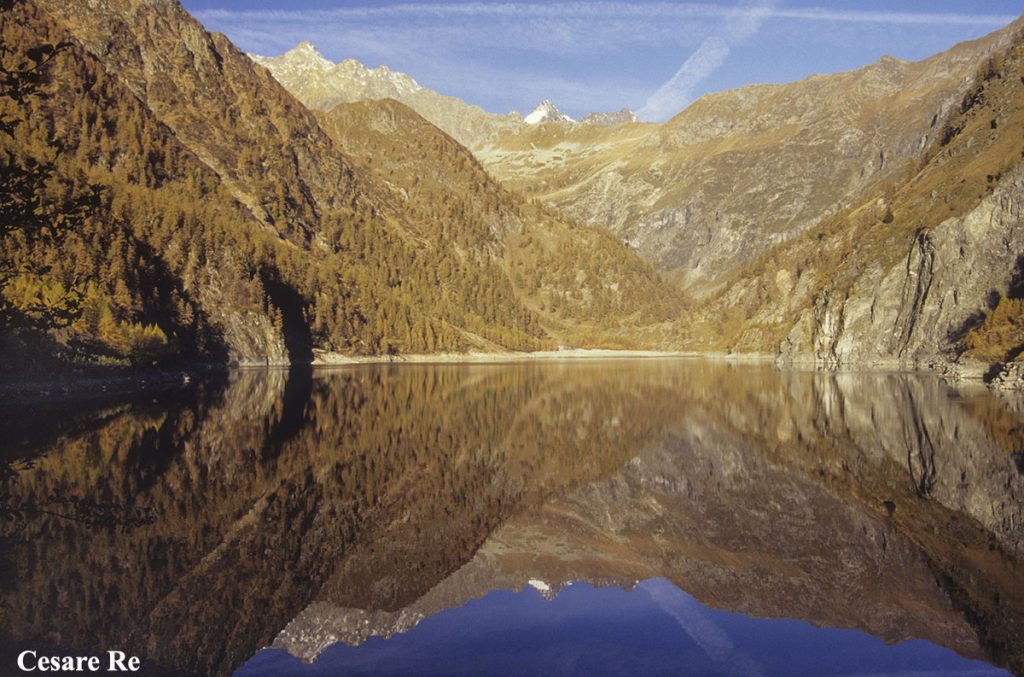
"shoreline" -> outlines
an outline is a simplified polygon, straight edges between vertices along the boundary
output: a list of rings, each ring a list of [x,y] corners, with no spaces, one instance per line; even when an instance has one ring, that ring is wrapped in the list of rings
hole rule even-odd
[[[577,360],[646,359],[721,359],[746,362],[757,362],[774,361],[775,355],[767,353],[750,353],[738,354],[685,351],[616,350],[612,349],[572,349],[566,350],[523,352],[481,352],[362,356],[351,356],[327,352],[315,353],[311,366],[316,367],[342,366],[364,364],[411,364],[504,363],[542,361]],[[250,366],[258,368],[263,365],[255,364]]]
[[[979,369],[964,369],[956,376],[934,366],[889,361],[882,363],[846,364],[835,367],[800,360],[779,362],[779,355],[771,353],[745,353],[594,349],[569,349],[531,352],[482,352],[357,356],[315,350],[311,363],[293,364],[287,362],[245,361],[228,364],[197,363],[173,369],[118,370],[105,373],[94,371],[87,373],[51,373],[39,378],[0,378],[0,395],[9,402],[17,401],[19,406],[46,401],[103,399],[145,392],[162,392],[186,389],[193,381],[214,373],[226,374],[233,370],[253,370],[307,368],[316,370],[369,365],[438,365],[442,364],[491,365],[537,362],[613,361],[618,360],[703,360],[742,364],[774,364],[785,370],[831,373],[872,372],[930,374],[960,387],[983,383]]]

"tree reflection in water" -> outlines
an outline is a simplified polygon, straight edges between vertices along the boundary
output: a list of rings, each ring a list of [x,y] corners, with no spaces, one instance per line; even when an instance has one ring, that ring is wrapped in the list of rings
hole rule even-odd
[[[0,475],[5,580],[0,599],[0,626],[10,639],[94,649],[122,646],[165,666],[202,673],[229,673],[260,647],[276,641],[299,655],[315,656],[324,640],[300,634],[315,620],[342,639],[354,620],[378,619],[381,635],[399,629],[390,614],[436,612],[498,587],[520,587],[540,572],[550,581],[624,582],[664,576],[709,605],[743,613],[801,618],[820,624],[859,628],[892,641],[915,635],[1023,671],[1019,634],[1024,605],[1022,478],[1013,455],[1021,450],[1019,408],[984,391],[958,392],[929,376],[780,372],[768,366],[682,361],[617,361],[496,365],[382,365],[318,371],[238,371],[229,378],[152,401],[76,411],[72,426],[33,421],[41,430],[7,453]]]

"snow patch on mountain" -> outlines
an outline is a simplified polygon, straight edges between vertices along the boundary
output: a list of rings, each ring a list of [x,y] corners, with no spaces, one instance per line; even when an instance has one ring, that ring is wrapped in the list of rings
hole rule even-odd
[[[532,125],[550,122],[563,123],[571,123],[576,121],[565,115],[549,100],[545,99],[528,115],[524,118],[524,122]]]

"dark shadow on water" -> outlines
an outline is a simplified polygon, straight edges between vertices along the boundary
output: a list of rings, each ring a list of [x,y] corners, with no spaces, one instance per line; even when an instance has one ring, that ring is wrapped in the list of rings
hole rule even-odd
[[[313,369],[308,366],[299,365],[289,368],[281,399],[281,417],[272,423],[261,451],[262,460],[267,461],[277,456],[285,445],[297,436],[307,424],[306,410],[313,388]]]

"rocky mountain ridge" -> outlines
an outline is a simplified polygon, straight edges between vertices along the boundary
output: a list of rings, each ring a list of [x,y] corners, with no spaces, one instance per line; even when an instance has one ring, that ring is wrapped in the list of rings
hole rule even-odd
[[[407,105],[468,148],[492,140],[503,131],[522,124],[522,116],[516,113],[501,115],[489,113],[479,107],[468,104],[455,97],[446,96],[422,87],[410,75],[392,71],[384,65],[371,69],[353,59],[346,59],[335,64],[324,57],[308,42],[303,42],[288,52],[274,57],[249,55],[254,61],[265,68],[307,107],[314,110],[328,110],[338,104],[389,98],[399,101]]]
[[[590,113],[582,118],[580,122],[584,124],[591,124],[607,126],[611,126],[637,122],[639,121],[635,113],[627,107],[624,107],[616,112],[598,112]]]
[[[287,52],[273,57],[249,54],[253,60],[270,71],[279,82],[308,107],[314,110],[328,111],[338,104],[390,98],[405,104],[467,148],[475,149],[492,143],[504,133],[546,122],[564,124],[577,122],[561,112],[553,102],[547,99],[539,103],[526,117],[514,111],[505,115],[489,113],[479,107],[423,87],[407,74],[390,70],[385,64],[372,69],[351,58],[333,63],[325,57],[307,40]],[[626,107],[616,112],[592,113],[577,121],[586,125],[615,125],[637,121],[635,114]]]
[[[500,181],[588,222],[608,227],[661,269],[672,274],[698,294],[712,288],[734,269],[750,262],[755,251],[783,243],[873,191],[883,191],[920,159],[941,129],[942,123],[970,88],[986,60],[1009,47],[1017,30],[1011,27],[960,46],[915,64],[889,56],[853,72],[814,76],[786,85],[754,85],[706,96],[664,124],[631,126],[637,119],[627,108],[615,113],[593,113],[579,121],[588,125],[560,125],[548,129],[535,124],[503,126],[497,138],[485,142],[451,133],[440,119],[398,93],[393,94],[467,146]],[[549,101],[542,102],[528,117],[529,122],[570,121]],[[301,93],[305,85],[288,70],[277,66],[275,74],[292,92]],[[371,98],[339,80],[336,85],[350,101]],[[311,105],[327,111],[332,102],[319,99]],[[625,127],[605,132],[601,126]]]
[[[785,85],[755,85],[705,96],[662,125],[627,126],[610,130],[577,127],[513,130],[475,152],[486,168],[506,184],[589,222],[607,227],[698,296],[717,287],[729,273],[751,262],[762,250],[784,243],[835,213],[874,192],[882,193],[920,160],[929,146],[939,140],[945,119],[954,111],[989,58],[1009,47],[1017,29],[1006,29],[918,63],[888,58],[852,72],[817,76]]]
[[[852,72],[813,76],[784,85],[756,85],[705,96],[663,125],[639,124],[631,113],[592,115],[570,125],[549,101],[541,104],[530,121],[549,119],[561,123],[511,125],[490,141],[467,143],[483,166],[505,185],[586,222],[606,227],[685,290],[691,301],[676,338],[639,328],[655,344],[669,347],[777,353],[785,358],[828,366],[849,363],[940,365],[956,360],[974,344],[982,345],[999,332],[984,324],[1001,298],[1012,297],[1020,247],[1015,234],[1018,225],[1016,165],[1009,150],[982,175],[987,183],[969,196],[953,173],[964,168],[940,159],[962,145],[998,143],[980,133],[966,141],[955,133],[991,82],[1002,83],[1003,108],[1010,109],[1021,88],[1009,65],[1021,40],[1022,22],[916,63],[888,57]],[[959,255],[943,255],[942,290],[911,292],[907,275],[898,271],[882,279],[893,264],[892,251],[902,252],[902,268],[932,280],[930,244],[913,245],[901,235],[914,227],[929,230],[928,243],[939,233]],[[904,187],[922,170],[936,178],[928,194],[915,197],[916,206],[929,199],[947,211],[897,208]],[[874,270],[853,295],[872,290],[873,297],[835,307],[848,296],[847,265],[827,253],[833,250],[857,261],[858,270]],[[989,135],[1010,134],[997,114]],[[989,350],[993,362],[1015,357]]]

